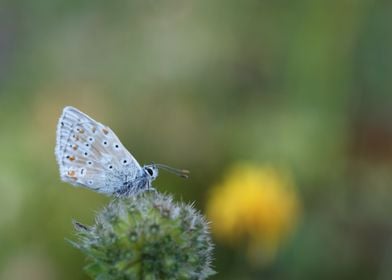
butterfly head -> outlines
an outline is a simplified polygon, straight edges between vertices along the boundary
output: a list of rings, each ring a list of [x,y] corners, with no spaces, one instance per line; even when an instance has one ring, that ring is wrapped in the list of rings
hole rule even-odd
[[[151,164],[149,165],[145,165],[144,164],[143,169],[146,174],[151,180],[152,181],[156,179],[158,175],[158,170],[157,166],[154,165],[156,164]]]

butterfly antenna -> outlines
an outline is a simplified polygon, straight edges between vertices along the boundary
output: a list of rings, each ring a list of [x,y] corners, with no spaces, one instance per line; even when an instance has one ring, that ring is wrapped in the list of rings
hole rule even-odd
[[[158,168],[167,171],[185,179],[188,179],[190,174],[191,173],[187,170],[181,169],[177,169],[163,164],[159,164],[159,163],[157,164],[153,164]]]

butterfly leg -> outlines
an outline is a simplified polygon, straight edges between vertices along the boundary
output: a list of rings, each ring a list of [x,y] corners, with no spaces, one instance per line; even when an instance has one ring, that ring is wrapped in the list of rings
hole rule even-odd
[[[150,191],[155,193],[159,193],[158,192],[154,187],[150,186],[146,191]]]

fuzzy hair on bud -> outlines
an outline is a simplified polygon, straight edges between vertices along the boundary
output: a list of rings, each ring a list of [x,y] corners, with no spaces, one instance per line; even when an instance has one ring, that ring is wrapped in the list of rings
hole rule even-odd
[[[75,221],[74,225],[78,240],[70,242],[81,251],[88,257],[88,264],[85,268],[86,272],[94,279],[205,279],[214,273],[211,267],[211,258],[213,247],[207,222],[203,216],[191,205],[183,203],[175,203],[171,197],[157,192],[145,192],[136,196],[122,197],[116,198],[106,207],[97,214],[95,225],[87,226]]]

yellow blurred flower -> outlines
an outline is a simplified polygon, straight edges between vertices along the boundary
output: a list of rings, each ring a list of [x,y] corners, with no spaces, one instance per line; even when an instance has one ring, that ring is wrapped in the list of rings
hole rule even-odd
[[[233,245],[238,244],[245,244],[249,258],[254,262],[267,262],[272,260],[281,244],[292,232],[296,224],[299,211],[299,201],[290,177],[271,167],[256,166],[248,164],[240,164],[233,167],[227,174],[222,183],[214,187],[207,204],[207,215],[212,222],[212,230],[217,239]]]

